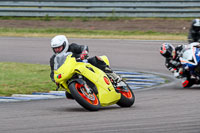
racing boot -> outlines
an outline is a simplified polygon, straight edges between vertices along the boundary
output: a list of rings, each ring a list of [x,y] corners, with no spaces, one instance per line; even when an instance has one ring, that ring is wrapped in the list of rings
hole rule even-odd
[[[122,78],[115,73],[113,71],[100,57],[96,56],[94,57],[96,58],[90,58],[90,62],[93,62],[93,61],[96,63],[93,63],[94,67],[96,64],[96,68],[97,67],[104,71],[111,81],[113,85],[117,86],[115,87],[122,86],[122,83],[124,83],[123,81],[121,84]],[[92,61],[92,59],[95,59],[95,62],[94,60]]]
[[[122,78],[114,72],[110,69],[112,68],[106,67],[105,70],[105,72],[110,79],[113,84],[117,86],[116,87],[122,86],[123,82],[122,84]]]

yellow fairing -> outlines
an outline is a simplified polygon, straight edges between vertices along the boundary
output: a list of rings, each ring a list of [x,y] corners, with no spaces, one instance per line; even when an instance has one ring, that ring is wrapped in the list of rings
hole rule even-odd
[[[86,67],[91,67],[94,71],[93,73],[92,71],[88,69],[83,69],[85,70],[80,73],[95,84],[98,90],[98,95],[97,95],[99,99],[102,106],[106,106],[108,105],[115,104],[121,97],[121,95],[115,91],[115,90],[110,81],[109,80],[109,85],[104,81],[104,77],[106,77],[108,79],[107,75],[102,71],[99,69],[95,67],[90,64],[86,64]]]
[[[76,66],[76,59],[71,57],[73,55],[69,55],[68,57],[67,55],[67,58],[64,63],[58,70],[54,70],[54,78],[55,82],[56,82],[62,85],[66,90],[67,91],[70,93],[67,83],[68,80],[73,76],[74,72],[74,66]],[[59,76],[61,73],[61,78],[58,78],[58,74]]]
[[[107,56],[104,55],[99,57],[102,59],[109,67],[110,65],[109,61],[107,57]]]
[[[85,77],[89,80],[96,85],[98,92],[97,98],[98,97],[101,104],[101,106],[105,106],[117,103],[121,97],[121,94],[116,92],[115,89],[105,73],[101,70],[94,66],[88,63],[78,62],[70,55],[71,56],[68,56],[64,64],[56,71],[54,71],[54,78],[57,83],[62,84],[63,87],[70,93],[67,83],[67,81],[71,79],[74,74],[77,73]],[[107,82],[103,78],[108,79],[109,83],[105,83]],[[61,73],[61,77],[59,80],[58,77]],[[107,58],[105,55],[104,59]],[[107,59],[108,63],[110,62]]]

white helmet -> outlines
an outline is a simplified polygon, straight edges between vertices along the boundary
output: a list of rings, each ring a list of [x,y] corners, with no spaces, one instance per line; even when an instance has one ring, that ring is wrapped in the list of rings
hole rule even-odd
[[[66,36],[62,35],[58,35],[54,37],[51,41],[51,46],[55,54],[56,54],[54,50],[54,48],[58,47],[63,46],[63,50],[59,53],[64,52],[66,52],[68,50],[69,44],[67,39]]]

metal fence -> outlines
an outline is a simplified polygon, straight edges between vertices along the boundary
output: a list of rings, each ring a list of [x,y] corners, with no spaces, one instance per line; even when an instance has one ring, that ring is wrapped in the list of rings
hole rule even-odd
[[[52,16],[85,17],[200,17],[200,0],[0,0],[0,16]]]

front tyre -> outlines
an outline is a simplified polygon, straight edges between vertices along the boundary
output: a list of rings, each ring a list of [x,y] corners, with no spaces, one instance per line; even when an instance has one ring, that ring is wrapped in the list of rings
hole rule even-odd
[[[130,107],[134,104],[135,100],[135,96],[133,92],[127,84],[125,85],[127,86],[119,87],[115,90],[117,90],[117,92],[121,93],[121,99],[117,102],[117,106],[118,105],[121,107]]]
[[[100,103],[99,100],[94,92],[89,93],[88,94],[84,85],[77,82],[72,82],[69,86],[70,91],[74,99],[82,106],[86,109],[90,111],[95,111],[99,110],[101,106],[100,107]]]

